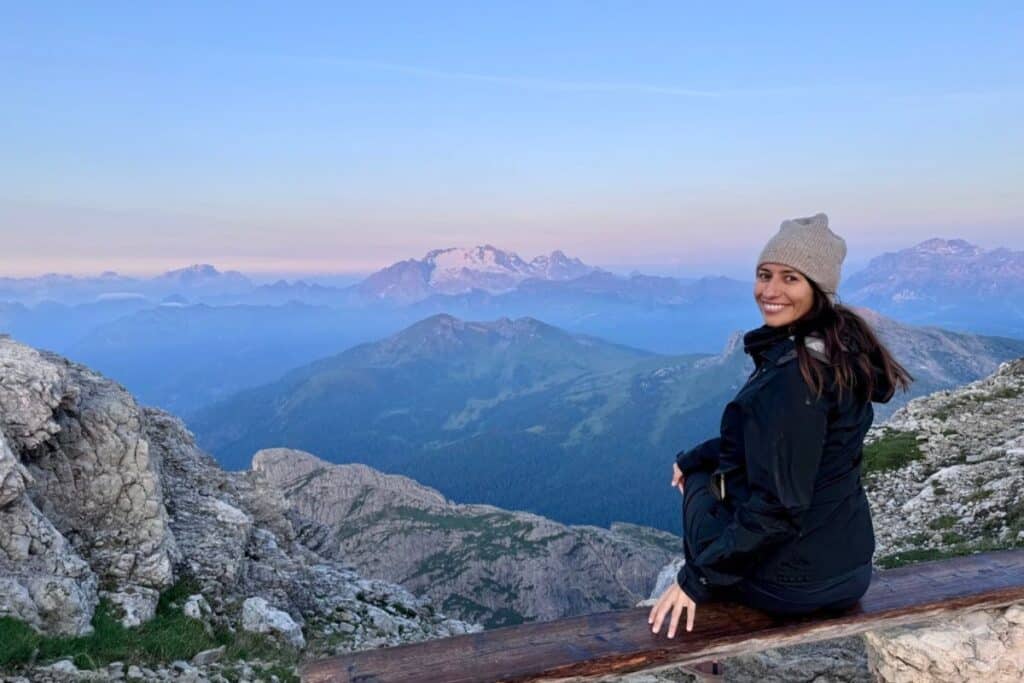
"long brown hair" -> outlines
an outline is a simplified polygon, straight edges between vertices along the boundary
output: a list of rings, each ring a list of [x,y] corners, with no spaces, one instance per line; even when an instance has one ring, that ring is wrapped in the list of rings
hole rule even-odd
[[[882,400],[887,401],[898,387],[906,392],[914,379],[878,338],[870,324],[848,307],[831,301],[818,285],[808,278],[814,295],[811,309],[798,320],[790,324],[790,332],[794,336],[800,370],[806,384],[820,397],[831,375],[840,400],[846,391],[854,392],[860,400],[869,402],[880,382],[889,388]],[[827,374],[824,365],[812,356],[804,342],[807,335],[813,334],[822,336],[832,372]]]

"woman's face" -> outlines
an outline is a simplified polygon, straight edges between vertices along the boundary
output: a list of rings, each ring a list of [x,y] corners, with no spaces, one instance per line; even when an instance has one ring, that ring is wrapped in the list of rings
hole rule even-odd
[[[800,272],[782,264],[764,263],[759,266],[756,272],[754,290],[754,297],[763,317],[765,324],[772,327],[779,327],[787,325],[799,319],[811,309],[814,295],[812,288],[808,280]]]

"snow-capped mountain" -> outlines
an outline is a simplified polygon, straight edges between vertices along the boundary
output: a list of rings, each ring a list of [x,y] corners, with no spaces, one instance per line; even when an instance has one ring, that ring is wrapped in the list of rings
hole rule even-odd
[[[527,279],[558,281],[570,280],[598,270],[557,250],[548,255],[539,256],[528,262],[515,253],[502,250],[488,244],[469,248],[452,248],[431,250],[421,260],[411,259],[396,263],[373,274],[357,286],[359,293],[370,298],[391,300],[397,303],[411,303],[435,294],[461,294],[475,289],[496,293],[512,290]]]

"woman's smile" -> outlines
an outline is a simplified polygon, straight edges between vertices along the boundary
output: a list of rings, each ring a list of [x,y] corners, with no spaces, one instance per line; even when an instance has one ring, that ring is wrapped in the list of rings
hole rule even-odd
[[[773,314],[778,313],[783,311],[785,307],[790,304],[776,303],[769,303],[762,300],[761,302],[762,310],[767,314]]]

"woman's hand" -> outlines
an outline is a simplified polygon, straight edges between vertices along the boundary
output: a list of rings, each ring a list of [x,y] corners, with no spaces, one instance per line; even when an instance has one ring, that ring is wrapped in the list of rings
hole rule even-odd
[[[684,476],[677,463],[673,463],[673,474],[671,482],[671,485],[679,489],[680,493],[684,494]]]
[[[673,639],[684,608],[687,613],[686,631],[692,631],[695,617],[696,604],[682,589],[677,583],[673,582],[671,586],[661,595],[649,614],[648,623],[653,624],[652,633],[659,633],[665,617],[670,611],[672,615],[669,624],[668,637]]]

